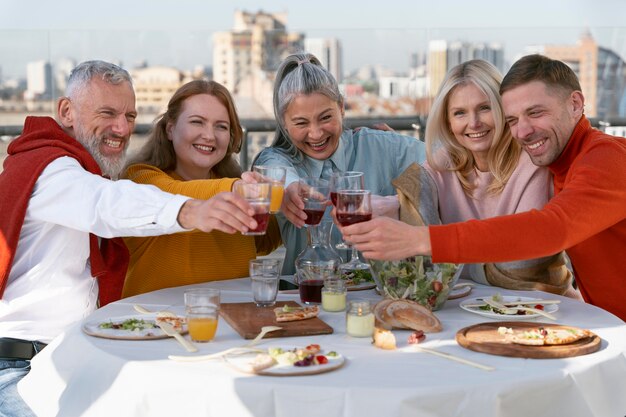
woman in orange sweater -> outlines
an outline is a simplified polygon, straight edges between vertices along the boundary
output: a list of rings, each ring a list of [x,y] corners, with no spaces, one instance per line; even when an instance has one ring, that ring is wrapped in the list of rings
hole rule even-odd
[[[180,87],[171,98],[166,111],[157,122],[146,144],[127,166],[126,177],[138,183],[154,185],[165,191],[200,199],[208,199],[221,192],[230,192],[234,183],[241,177],[242,171],[234,156],[240,149],[243,134],[231,95],[225,87],[213,81],[195,80]],[[272,215],[267,233],[262,236],[246,236],[215,231],[210,233],[195,231],[162,236],[139,238],[124,238],[130,252],[130,262],[123,291],[124,297],[169,287],[248,276],[248,260],[270,253],[282,243],[276,220]]]

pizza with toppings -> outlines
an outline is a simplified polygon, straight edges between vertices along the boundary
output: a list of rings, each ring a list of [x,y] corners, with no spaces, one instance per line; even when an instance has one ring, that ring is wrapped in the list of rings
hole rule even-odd
[[[286,305],[284,306],[275,308],[274,311],[276,318],[276,322],[286,322],[293,321],[304,320],[312,318],[317,317],[319,313],[319,306],[301,307],[294,307]]]
[[[499,328],[498,332],[504,335],[506,340],[516,344],[535,346],[547,346],[571,344],[578,341],[592,336],[591,331],[574,328],[549,328],[539,327],[536,329],[532,329],[519,332],[515,332],[509,328]]]

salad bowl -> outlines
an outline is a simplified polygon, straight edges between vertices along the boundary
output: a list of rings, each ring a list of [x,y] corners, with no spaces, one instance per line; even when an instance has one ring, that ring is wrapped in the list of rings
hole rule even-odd
[[[371,265],[378,292],[386,297],[396,299],[406,298],[417,302],[434,311],[440,309],[447,300],[451,290],[457,282],[462,269],[460,265],[448,263],[432,263],[431,257],[423,256],[416,256],[397,261],[385,261],[369,260]]]

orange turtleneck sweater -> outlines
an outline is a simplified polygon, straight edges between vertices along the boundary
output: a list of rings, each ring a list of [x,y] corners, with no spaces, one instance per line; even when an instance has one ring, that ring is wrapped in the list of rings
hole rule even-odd
[[[271,216],[266,235],[260,236],[244,236],[238,233],[229,234],[218,231],[206,233],[197,230],[189,232],[149,237],[130,237],[124,238],[130,252],[130,262],[123,290],[123,297],[130,296],[169,287],[194,284],[211,281],[238,278],[249,276],[248,261],[259,255],[269,254],[281,244],[280,234],[275,216]],[[127,173],[129,179],[141,184],[150,184],[168,192],[200,199],[208,199],[220,192],[229,191],[237,178],[228,178],[186,181],[173,172],[164,172],[155,167],[142,164],[137,164],[128,168]]]
[[[486,262],[500,262],[534,258],[553,254],[565,249],[573,265],[576,281],[585,300],[612,313],[626,321],[626,264],[622,261],[626,250],[626,139],[614,137],[592,128],[588,120],[583,116],[576,126],[568,143],[559,158],[549,166],[553,176],[555,195],[543,209],[480,221],[472,221],[429,227],[433,261],[465,263]]]

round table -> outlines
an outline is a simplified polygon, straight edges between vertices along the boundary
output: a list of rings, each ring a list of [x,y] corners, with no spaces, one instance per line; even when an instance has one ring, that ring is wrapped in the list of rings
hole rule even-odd
[[[391,352],[373,347],[369,338],[352,338],[345,333],[345,313],[321,312],[320,318],[334,328],[334,334],[263,340],[259,346],[305,346],[313,342],[343,354],[348,361],[342,368],[324,374],[287,377],[260,376],[241,373],[219,360],[185,363],[169,360],[168,355],[188,355],[173,338],[145,341],[110,340],[85,335],[78,323],[56,339],[32,360],[32,371],[19,384],[19,392],[38,415],[45,416],[250,416],[394,417],[399,416],[569,416],[624,416],[626,410],[626,323],[602,309],[574,300],[540,292],[514,291],[477,285],[469,297],[488,296],[495,293],[561,300],[556,322],[591,330],[602,338],[600,351],[587,355],[561,359],[523,359],[490,355],[467,350],[456,343],[455,334],[461,328],[489,320],[458,308],[461,300],[449,300],[437,314],[444,327],[442,332],[428,335],[422,345],[494,367],[495,371],[486,371],[424,353],[415,352],[407,345],[408,331],[394,331],[400,348]],[[182,309],[184,286],[152,292],[121,300],[96,311],[85,320],[103,319],[134,314],[133,305],[140,304],[152,310]],[[222,289],[222,303],[251,301],[250,279],[210,282],[203,286]],[[200,355],[242,345],[246,342],[221,318],[214,342],[198,345]],[[367,298],[374,301],[380,298],[373,290],[348,293],[348,299]],[[298,300],[298,294],[279,294],[278,300]]]

